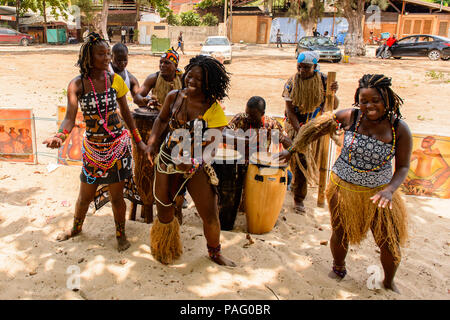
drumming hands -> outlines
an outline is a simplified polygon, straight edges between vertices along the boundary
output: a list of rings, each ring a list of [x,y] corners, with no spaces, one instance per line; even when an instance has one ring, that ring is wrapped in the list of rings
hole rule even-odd
[[[275,154],[272,157],[272,159],[277,161],[281,163],[288,163],[290,159],[292,154],[288,151],[287,150],[283,150],[282,152]]]
[[[51,137],[47,139],[41,144],[46,144],[46,147],[54,149],[59,148],[61,147],[63,143],[62,139],[61,139],[57,137]]]
[[[153,95],[149,98],[146,97],[143,99],[147,107],[149,108],[161,106],[161,104],[157,101],[157,97]]]

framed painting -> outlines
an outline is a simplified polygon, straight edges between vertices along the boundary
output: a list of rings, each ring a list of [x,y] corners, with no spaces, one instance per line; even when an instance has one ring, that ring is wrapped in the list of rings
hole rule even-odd
[[[36,141],[34,121],[33,113],[31,108],[0,108],[0,160],[14,162],[28,162],[35,163],[37,162],[36,153]]]

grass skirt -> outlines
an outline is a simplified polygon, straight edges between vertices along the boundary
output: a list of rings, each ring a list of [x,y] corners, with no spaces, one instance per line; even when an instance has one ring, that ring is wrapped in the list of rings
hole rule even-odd
[[[176,259],[180,257],[182,253],[182,246],[180,238],[180,226],[177,218],[175,218],[169,223],[165,224],[160,222],[158,218],[156,218],[153,223],[150,236],[151,244],[151,252],[154,258],[164,264],[170,264]]]
[[[399,262],[401,257],[400,246],[404,246],[407,238],[407,215],[405,205],[399,190],[395,191],[393,195],[392,202],[393,209],[385,208],[379,208],[377,204],[372,203],[371,197],[384,188],[384,186],[373,188],[363,187],[349,183],[339,178],[336,174],[332,172],[330,181],[327,188],[326,194],[331,215],[331,222],[334,230],[342,226],[344,233],[343,240],[347,238],[350,244],[359,244],[366,236],[369,229],[371,229],[375,240],[378,246],[388,245],[390,251],[394,257],[395,262]],[[330,205],[331,199],[336,196],[338,197],[334,208]]]

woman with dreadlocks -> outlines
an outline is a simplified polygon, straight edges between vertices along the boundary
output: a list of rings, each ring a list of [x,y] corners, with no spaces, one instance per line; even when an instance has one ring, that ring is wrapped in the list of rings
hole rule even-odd
[[[96,33],[90,33],[86,41],[81,47],[77,65],[80,69],[80,75],[73,79],[69,84],[67,92],[68,105],[66,114],[58,132],[52,137],[42,142],[50,148],[59,148],[67,138],[74,126],[79,103],[86,123],[86,131],[82,146],[83,163],[80,178],[81,182],[79,194],[76,204],[73,226],[71,230],[59,234],[56,240],[63,241],[80,234],[89,205],[93,199],[97,188],[101,184],[108,184],[116,228],[116,235],[119,251],[126,250],[130,245],[125,234],[125,219],[126,205],[123,198],[124,180],[132,176],[132,162],[130,150],[130,135],[124,128],[117,111],[118,104],[123,119],[132,132],[136,143],[142,150],[146,150],[146,145],[141,139],[132,117],[126,99],[127,87],[120,75],[108,73],[111,57],[109,44]]]
[[[401,120],[400,106],[404,102],[391,88],[391,79],[383,75],[366,74],[359,81],[359,85],[354,98],[356,109],[344,109],[333,114],[327,113],[308,123],[302,127],[288,151],[282,153],[280,157],[287,160],[292,153],[300,152],[311,142],[328,133],[334,138],[338,129],[344,129],[344,142],[341,152],[332,169],[330,180],[326,193],[331,216],[332,232],[330,243],[331,251],[334,259],[331,276],[339,278],[345,277],[346,272],[345,260],[349,244],[359,244],[365,237],[368,230],[370,229],[381,252],[380,256],[385,275],[383,283],[385,288],[398,291],[393,280],[401,258],[400,246],[405,244],[407,236],[407,218],[405,206],[398,189],[408,174],[412,145],[412,138],[407,124]],[[391,162],[395,156],[395,168],[394,173]]]
[[[193,147],[191,141],[189,156],[175,151],[179,141],[175,134],[184,128],[191,138],[195,134],[197,138],[200,129],[201,140],[200,151],[205,147],[204,133],[207,128],[215,128],[221,131],[227,124],[227,120],[223,111],[218,102],[227,96],[230,78],[223,65],[215,59],[207,56],[197,56],[192,58],[186,67],[182,78],[183,88],[179,90],[173,90],[167,96],[161,111],[153,126],[152,132],[148,142],[148,152],[150,161],[155,164],[154,196],[156,200],[158,215],[153,224],[151,232],[151,251],[153,256],[163,264],[168,264],[179,257],[182,252],[178,220],[174,218],[174,206],[177,195],[186,187],[194,202],[202,221],[210,258],[219,265],[236,266],[233,262],[221,255],[220,234],[220,225],[218,214],[216,187],[218,183],[218,179],[208,160],[192,151]],[[167,127],[169,131],[163,143],[158,143]],[[199,143],[194,138],[194,144]],[[185,161],[176,161],[183,158]]]

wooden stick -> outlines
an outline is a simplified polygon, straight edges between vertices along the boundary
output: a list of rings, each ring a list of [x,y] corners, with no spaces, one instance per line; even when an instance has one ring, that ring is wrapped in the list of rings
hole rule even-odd
[[[320,139],[320,171],[317,204],[318,207],[325,207],[325,194],[328,168],[329,150],[330,138],[328,134]],[[327,79],[327,86],[325,103],[324,108],[324,112],[332,111],[334,108],[334,93],[331,89],[331,85],[336,79],[336,72],[328,72]]]

